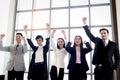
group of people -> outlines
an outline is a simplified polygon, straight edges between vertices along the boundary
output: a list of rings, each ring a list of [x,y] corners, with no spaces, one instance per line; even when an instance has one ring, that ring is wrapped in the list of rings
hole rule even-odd
[[[24,31],[26,35],[26,38],[20,33],[16,33],[16,44],[13,44],[9,46],[3,46],[3,39],[5,36],[4,34],[0,34],[0,50],[10,52],[10,59],[7,66],[8,74],[8,80],[23,80],[25,68],[24,58],[24,54],[28,51],[28,46],[27,48],[26,40],[33,51],[28,73],[28,80],[48,80],[47,60],[47,52],[48,54],[50,44],[55,54],[53,59],[52,64],[50,71],[50,76],[51,80],[63,80],[64,76],[64,67],[65,69],[64,59],[67,53],[71,54],[70,55],[69,63],[68,64],[67,69],[69,70],[68,75],[68,80],[87,80],[87,73],[86,73],[89,69],[86,58],[86,54],[91,52],[92,51],[91,44],[90,46],[89,42],[83,42],[82,38],[79,34],[75,36],[73,46],[70,45],[72,44],[71,42],[67,42],[67,39],[65,31],[63,30],[60,32],[63,34],[64,38],[58,38],[57,41],[57,45],[55,45],[54,36],[56,30],[53,30],[50,36],[50,26],[47,22],[46,27],[47,25],[48,34],[47,36],[45,45],[43,45],[43,43],[44,39],[42,35],[37,35],[36,38],[37,46],[35,46],[33,42],[31,40],[27,35],[27,27],[29,26],[24,26]],[[119,51],[117,44],[114,42],[109,40],[109,31],[105,28],[100,29],[99,31],[101,35],[101,38],[97,37],[96,37],[91,33],[87,24],[86,23],[87,19],[85,16],[82,20],[84,24],[83,28],[89,38],[95,45],[92,63],[94,66],[95,64],[94,75],[95,80],[113,80],[113,72],[118,68],[120,60]],[[24,44],[21,43],[22,39],[24,42]],[[83,44],[87,45],[85,46],[87,47],[83,47]]]

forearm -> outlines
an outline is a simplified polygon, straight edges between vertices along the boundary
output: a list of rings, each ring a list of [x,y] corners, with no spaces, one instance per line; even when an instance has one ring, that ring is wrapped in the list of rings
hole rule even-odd
[[[86,49],[87,53],[91,51],[92,49],[92,48],[89,42],[84,43],[86,44],[87,50]]]
[[[0,50],[3,51],[9,51],[9,46],[7,46],[3,47],[3,43],[1,39],[0,42]]]
[[[52,49],[55,51],[56,48],[53,38],[49,39],[52,41],[50,41]]]
[[[95,42],[96,38],[97,37],[93,37],[95,36],[89,31],[91,30],[89,30],[87,25],[83,26],[83,27],[87,35],[92,42]]]
[[[47,31],[47,38],[50,38],[50,31]]]
[[[71,50],[71,42],[68,42],[65,48],[67,52],[68,51],[70,54]]]

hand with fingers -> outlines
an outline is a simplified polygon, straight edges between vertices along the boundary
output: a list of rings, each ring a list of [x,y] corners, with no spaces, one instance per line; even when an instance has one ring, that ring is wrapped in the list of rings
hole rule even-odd
[[[5,34],[0,34],[0,40],[2,40],[5,36]]]
[[[61,30],[61,32],[64,36],[65,41],[67,39],[66,34],[64,30]]]
[[[50,24],[48,23],[46,23],[47,29],[49,33],[50,31]]]
[[[84,26],[86,24],[87,20],[86,16],[85,18],[84,16],[82,19]]]
[[[27,33],[27,31],[28,25],[24,25],[24,31],[26,35]]]

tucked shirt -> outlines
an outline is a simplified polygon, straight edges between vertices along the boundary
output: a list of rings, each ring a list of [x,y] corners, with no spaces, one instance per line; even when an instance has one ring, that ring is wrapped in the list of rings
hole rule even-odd
[[[35,54],[35,63],[43,62],[44,61],[43,56],[43,47],[41,46],[39,46]]]
[[[76,47],[76,63],[81,63],[80,56],[80,47]]]

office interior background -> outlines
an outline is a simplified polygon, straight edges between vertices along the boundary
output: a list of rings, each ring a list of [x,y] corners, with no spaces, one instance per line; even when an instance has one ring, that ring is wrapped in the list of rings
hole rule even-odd
[[[107,28],[110,32],[109,36],[110,40],[115,41],[120,47],[120,14],[120,4],[119,6],[120,0],[0,0],[0,29],[0,33],[4,33],[6,35],[4,39],[4,46],[15,42],[14,37],[16,32],[20,32],[24,34],[23,27],[24,25],[28,25],[28,35],[36,45],[35,39],[34,39],[37,34],[43,35],[45,39],[47,36],[46,23],[50,23],[51,27],[51,31],[54,29],[58,30],[57,31],[55,35],[55,41],[56,41],[58,37],[63,37],[60,33],[61,30],[65,30],[65,31],[67,35],[67,41],[69,41],[73,42],[74,36],[77,35],[81,35],[84,41],[89,41],[91,44],[94,51],[94,45],[89,39],[86,35],[82,27],[83,26],[82,19],[83,17],[87,17],[87,23],[90,27],[91,32],[96,36],[100,37],[99,30],[99,29],[103,27]],[[9,53],[0,51],[0,75],[5,74],[5,77],[7,77],[7,72],[5,68],[9,57]],[[86,80],[94,80],[93,74],[94,68],[95,67],[91,64],[93,51],[92,51],[86,55],[87,60],[89,67],[89,71],[87,71],[88,79]],[[27,80],[27,76],[29,64],[31,59],[32,51],[29,46],[29,49],[24,58],[25,59],[26,71],[25,70],[24,80]],[[48,70],[50,70],[51,65],[52,57],[54,53],[51,47],[50,48],[50,49],[47,56],[48,56]],[[68,80],[68,73],[67,66],[69,59],[69,54],[68,54],[65,59],[65,71],[64,80]],[[120,72],[118,69],[117,74],[117,80],[120,80]],[[30,29],[35,29],[31,33]]]

